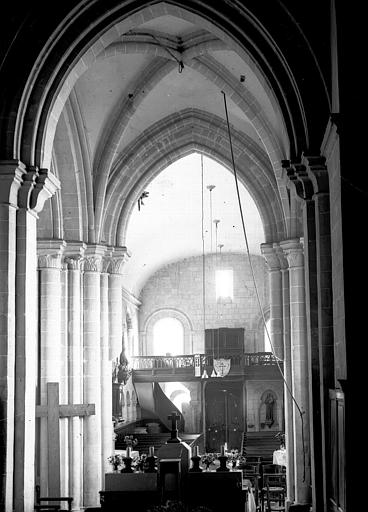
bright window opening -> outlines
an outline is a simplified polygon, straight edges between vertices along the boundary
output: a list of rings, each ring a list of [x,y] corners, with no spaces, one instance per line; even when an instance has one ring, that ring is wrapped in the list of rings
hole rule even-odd
[[[225,270],[216,270],[216,299],[233,299],[233,269],[227,269]]]
[[[178,320],[174,318],[167,317],[161,319],[156,322],[153,328],[153,355],[172,355],[170,356],[181,355],[184,353],[184,332],[182,323]]]
[[[183,403],[189,403],[191,399],[190,393],[188,389],[182,383],[176,382],[166,383],[163,388],[165,393],[172,401],[177,408],[183,413],[183,408],[182,410]]]

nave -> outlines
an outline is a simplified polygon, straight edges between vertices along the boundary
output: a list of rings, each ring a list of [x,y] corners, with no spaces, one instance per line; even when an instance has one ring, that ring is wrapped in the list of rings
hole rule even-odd
[[[171,436],[170,415],[179,416],[179,436],[200,436],[199,455],[243,450],[242,444],[266,435],[285,436],[286,466],[286,509],[301,507],[317,512],[350,512],[357,497],[354,455],[361,451],[362,406],[354,407],[364,388],[356,383],[365,302],[357,292],[366,288],[366,272],[357,252],[366,216],[366,185],[356,124],[348,117],[359,108],[354,56],[360,56],[356,12],[343,2],[234,0],[207,5],[200,0],[69,0],[49,5],[43,0],[13,0],[2,5],[3,25],[0,44],[0,512],[32,512],[40,497],[68,497],[73,512],[100,507],[115,450],[119,429],[152,429]],[[173,484],[193,463],[188,454],[185,470],[177,460],[167,480]],[[224,477],[218,471],[219,490],[244,475]],[[258,505],[265,482],[260,470]],[[241,484],[239,503],[249,494]],[[350,16],[354,16],[354,30],[349,31]]]

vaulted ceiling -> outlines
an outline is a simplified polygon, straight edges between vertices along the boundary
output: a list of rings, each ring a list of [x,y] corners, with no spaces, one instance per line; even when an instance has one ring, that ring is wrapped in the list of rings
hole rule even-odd
[[[243,195],[248,193],[246,202],[254,202],[251,225],[258,228],[253,230],[251,247],[254,253],[262,241],[276,241],[287,236],[292,214],[280,162],[289,156],[289,140],[279,105],[269,83],[256,63],[229,35],[205,19],[176,6],[162,2],[146,8],[111,25],[109,29],[94,40],[78,60],[61,88],[50,117],[44,159],[61,181],[61,190],[42,213],[39,225],[39,238],[51,237],[130,248],[127,234],[132,213],[136,212],[138,198],[158,175],[173,163],[189,155],[204,154],[213,167],[217,163],[216,186],[223,204],[237,206],[227,184],[234,161]],[[191,207],[179,229],[176,215],[166,218],[163,225],[160,201],[151,211],[139,235],[130,233],[134,245],[129,264],[128,287],[137,294],[147,276],[161,264],[167,263],[178,257],[178,240],[185,240],[184,257],[199,253],[198,237],[193,235],[193,226],[201,217],[201,202],[183,173],[193,176],[193,168],[183,166],[172,181],[181,194],[176,194],[176,208],[181,212],[189,202]],[[244,240],[241,234],[230,242],[231,234],[223,234],[224,247],[235,252],[244,251]],[[232,148],[230,143],[225,106],[228,110]],[[196,165],[200,174],[198,160],[189,160],[188,166]],[[227,169],[220,172],[218,164]],[[217,217],[224,215],[219,209]]]

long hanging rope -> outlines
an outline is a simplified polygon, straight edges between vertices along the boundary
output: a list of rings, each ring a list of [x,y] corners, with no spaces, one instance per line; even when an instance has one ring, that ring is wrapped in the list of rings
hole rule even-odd
[[[206,325],[205,318],[205,307],[206,303],[205,290],[205,249],[204,226],[204,179],[203,160],[203,156],[201,153],[201,191],[202,199],[201,197],[202,203],[201,216],[202,238],[202,281],[203,291],[202,295],[203,307],[203,322],[204,336],[205,334]]]
[[[229,140],[234,176],[239,208],[243,232],[246,246],[246,250],[249,262],[258,304],[262,316],[264,327],[268,337],[273,355],[274,355],[278,369],[284,382],[285,386],[291,397],[299,413],[301,421],[301,428],[303,452],[303,483],[305,480],[305,470],[306,472],[304,429],[303,412],[295,398],[286,380],[283,372],[281,369],[279,362],[280,358],[276,356],[273,344],[267,328],[266,322],[258,291],[253,267],[251,259],[244,219],[238,183],[238,180],[233,150],[231,135],[228,113],[225,91],[221,91],[223,95]]]
[[[218,268],[218,226],[219,220],[216,220],[214,221],[215,225],[215,235],[216,253],[215,260],[216,264],[216,268]],[[219,350],[219,332],[218,330],[218,334],[217,353],[217,357],[219,360],[220,355]],[[216,317],[218,320],[218,300],[216,300]]]

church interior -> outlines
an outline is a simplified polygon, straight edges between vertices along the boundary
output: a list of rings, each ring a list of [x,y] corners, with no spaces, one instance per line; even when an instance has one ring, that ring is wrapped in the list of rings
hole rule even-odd
[[[361,420],[354,402],[359,390],[356,381],[357,335],[365,314],[364,300],[355,300],[357,284],[364,290],[367,278],[350,249],[357,246],[366,212],[365,177],[353,171],[349,108],[354,95],[344,79],[351,61],[346,48],[347,13],[336,0],[317,2],[233,0],[206,3],[200,0],[73,0],[52,4],[39,0],[30,3],[14,0],[4,9],[0,49],[0,512],[29,512],[36,510],[171,512],[273,512],[355,512],[357,428]]]

